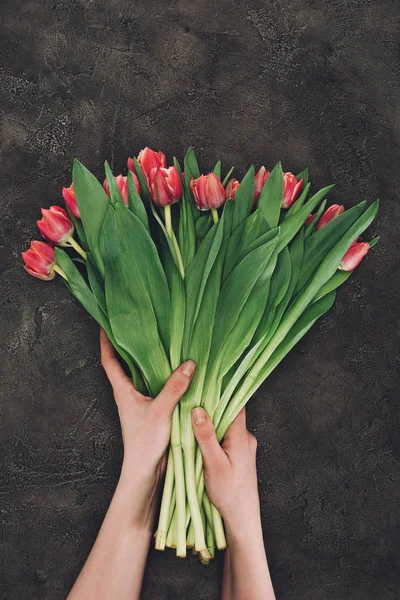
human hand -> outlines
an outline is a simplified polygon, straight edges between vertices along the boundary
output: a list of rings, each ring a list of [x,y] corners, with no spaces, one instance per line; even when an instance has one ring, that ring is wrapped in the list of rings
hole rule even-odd
[[[260,513],[256,466],[256,457],[257,439],[247,430],[245,409],[243,408],[226,432],[222,445],[218,442],[212,422],[208,414],[201,408],[195,408],[192,413],[193,430],[202,453],[204,468],[205,486],[210,499],[221,514],[227,526],[228,534],[230,527],[236,531],[249,526],[249,518],[258,526],[260,519]]]
[[[193,361],[186,361],[173,373],[158,396],[154,399],[143,395],[137,391],[131,380],[125,373],[105,332],[100,330],[101,361],[102,365],[112,386],[121,424],[124,449],[123,464],[119,486],[134,491],[135,505],[135,515],[138,519],[150,521],[155,507],[154,498],[166,464],[165,452],[170,439],[171,421],[173,410],[190,385],[196,366]]]

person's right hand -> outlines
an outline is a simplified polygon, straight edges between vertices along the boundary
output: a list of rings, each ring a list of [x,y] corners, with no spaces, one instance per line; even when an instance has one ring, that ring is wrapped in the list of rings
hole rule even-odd
[[[201,408],[195,408],[192,413],[192,420],[194,433],[202,453],[204,468],[205,486],[210,499],[221,514],[227,525],[233,526],[248,523],[250,518],[259,519],[259,500],[256,467],[256,453],[257,443],[256,438],[246,429],[246,420],[245,409],[243,408],[226,432],[222,445],[218,442],[212,422],[206,411]]]

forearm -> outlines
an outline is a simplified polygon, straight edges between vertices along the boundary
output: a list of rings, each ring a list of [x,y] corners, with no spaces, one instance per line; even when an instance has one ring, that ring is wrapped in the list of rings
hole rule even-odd
[[[261,523],[249,523],[244,530],[242,522],[238,527],[226,523],[226,528],[228,548],[225,555],[222,594],[222,600],[276,600],[272,585],[265,550],[262,533]]]
[[[145,510],[135,501],[134,507],[132,501],[138,494],[136,485],[121,477],[112,501],[101,528],[94,546],[78,579],[69,595],[68,600],[124,600],[135,600],[140,598],[141,587],[145,565],[152,535],[153,517],[153,511],[149,507],[153,504],[149,501]]]

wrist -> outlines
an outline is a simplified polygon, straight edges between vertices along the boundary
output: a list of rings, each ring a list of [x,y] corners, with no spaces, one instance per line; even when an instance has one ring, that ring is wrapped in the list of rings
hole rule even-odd
[[[256,502],[247,504],[246,506],[242,505],[236,506],[234,509],[226,511],[222,515],[224,520],[228,542],[238,542],[246,540],[262,540],[262,529],[259,502]]]
[[[158,495],[158,484],[156,474],[144,473],[137,472],[127,469],[123,466],[115,494],[115,498],[119,505],[120,509],[126,520],[129,527],[133,527],[136,531],[149,532],[153,532]]]

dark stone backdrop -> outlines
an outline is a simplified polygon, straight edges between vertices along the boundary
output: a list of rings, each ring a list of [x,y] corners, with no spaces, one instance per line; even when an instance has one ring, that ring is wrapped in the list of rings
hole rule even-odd
[[[399,518],[398,339],[399,245],[399,119],[398,4],[393,0],[270,0],[217,1],[27,0],[2,0],[0,8],[1,182],[0,242],[1,246],[1,453],[0,508],[2,520],[0,598],[10,600],[59,600],[65,598],[92,545],[116,483],[121,457],[119,425],[110,390],[99,364],[97,327],[59,281],[45,284],[25,275],[19,255],[37,235],[35,224],[40,207],[59,202],[61,185],[69,184],[72,159],[77,156],[100,177],[104,158],[110,160],[116,174],[125,168],[126,157],[147,144],[182,158],[188,145],[194,143],[204,170],[220,159],[242,172],[253,161],[271,166],[280,157],[286,170],[297,172],[308,164],[316,187],[338,182],[331,199],[349,206],[364,198],[381,197],[381,210],[372,232],[383,238],[338,296],[336,305],[274,373],[249,404],[249,426],[259,439],[258,463],[264,533],[278,598],[284,600],[393,600],[399,598]],[[144,599],[219,599],[222,559],[205,568],[195,559],[177,560],[172,553],[151,552],[144,587]]]

